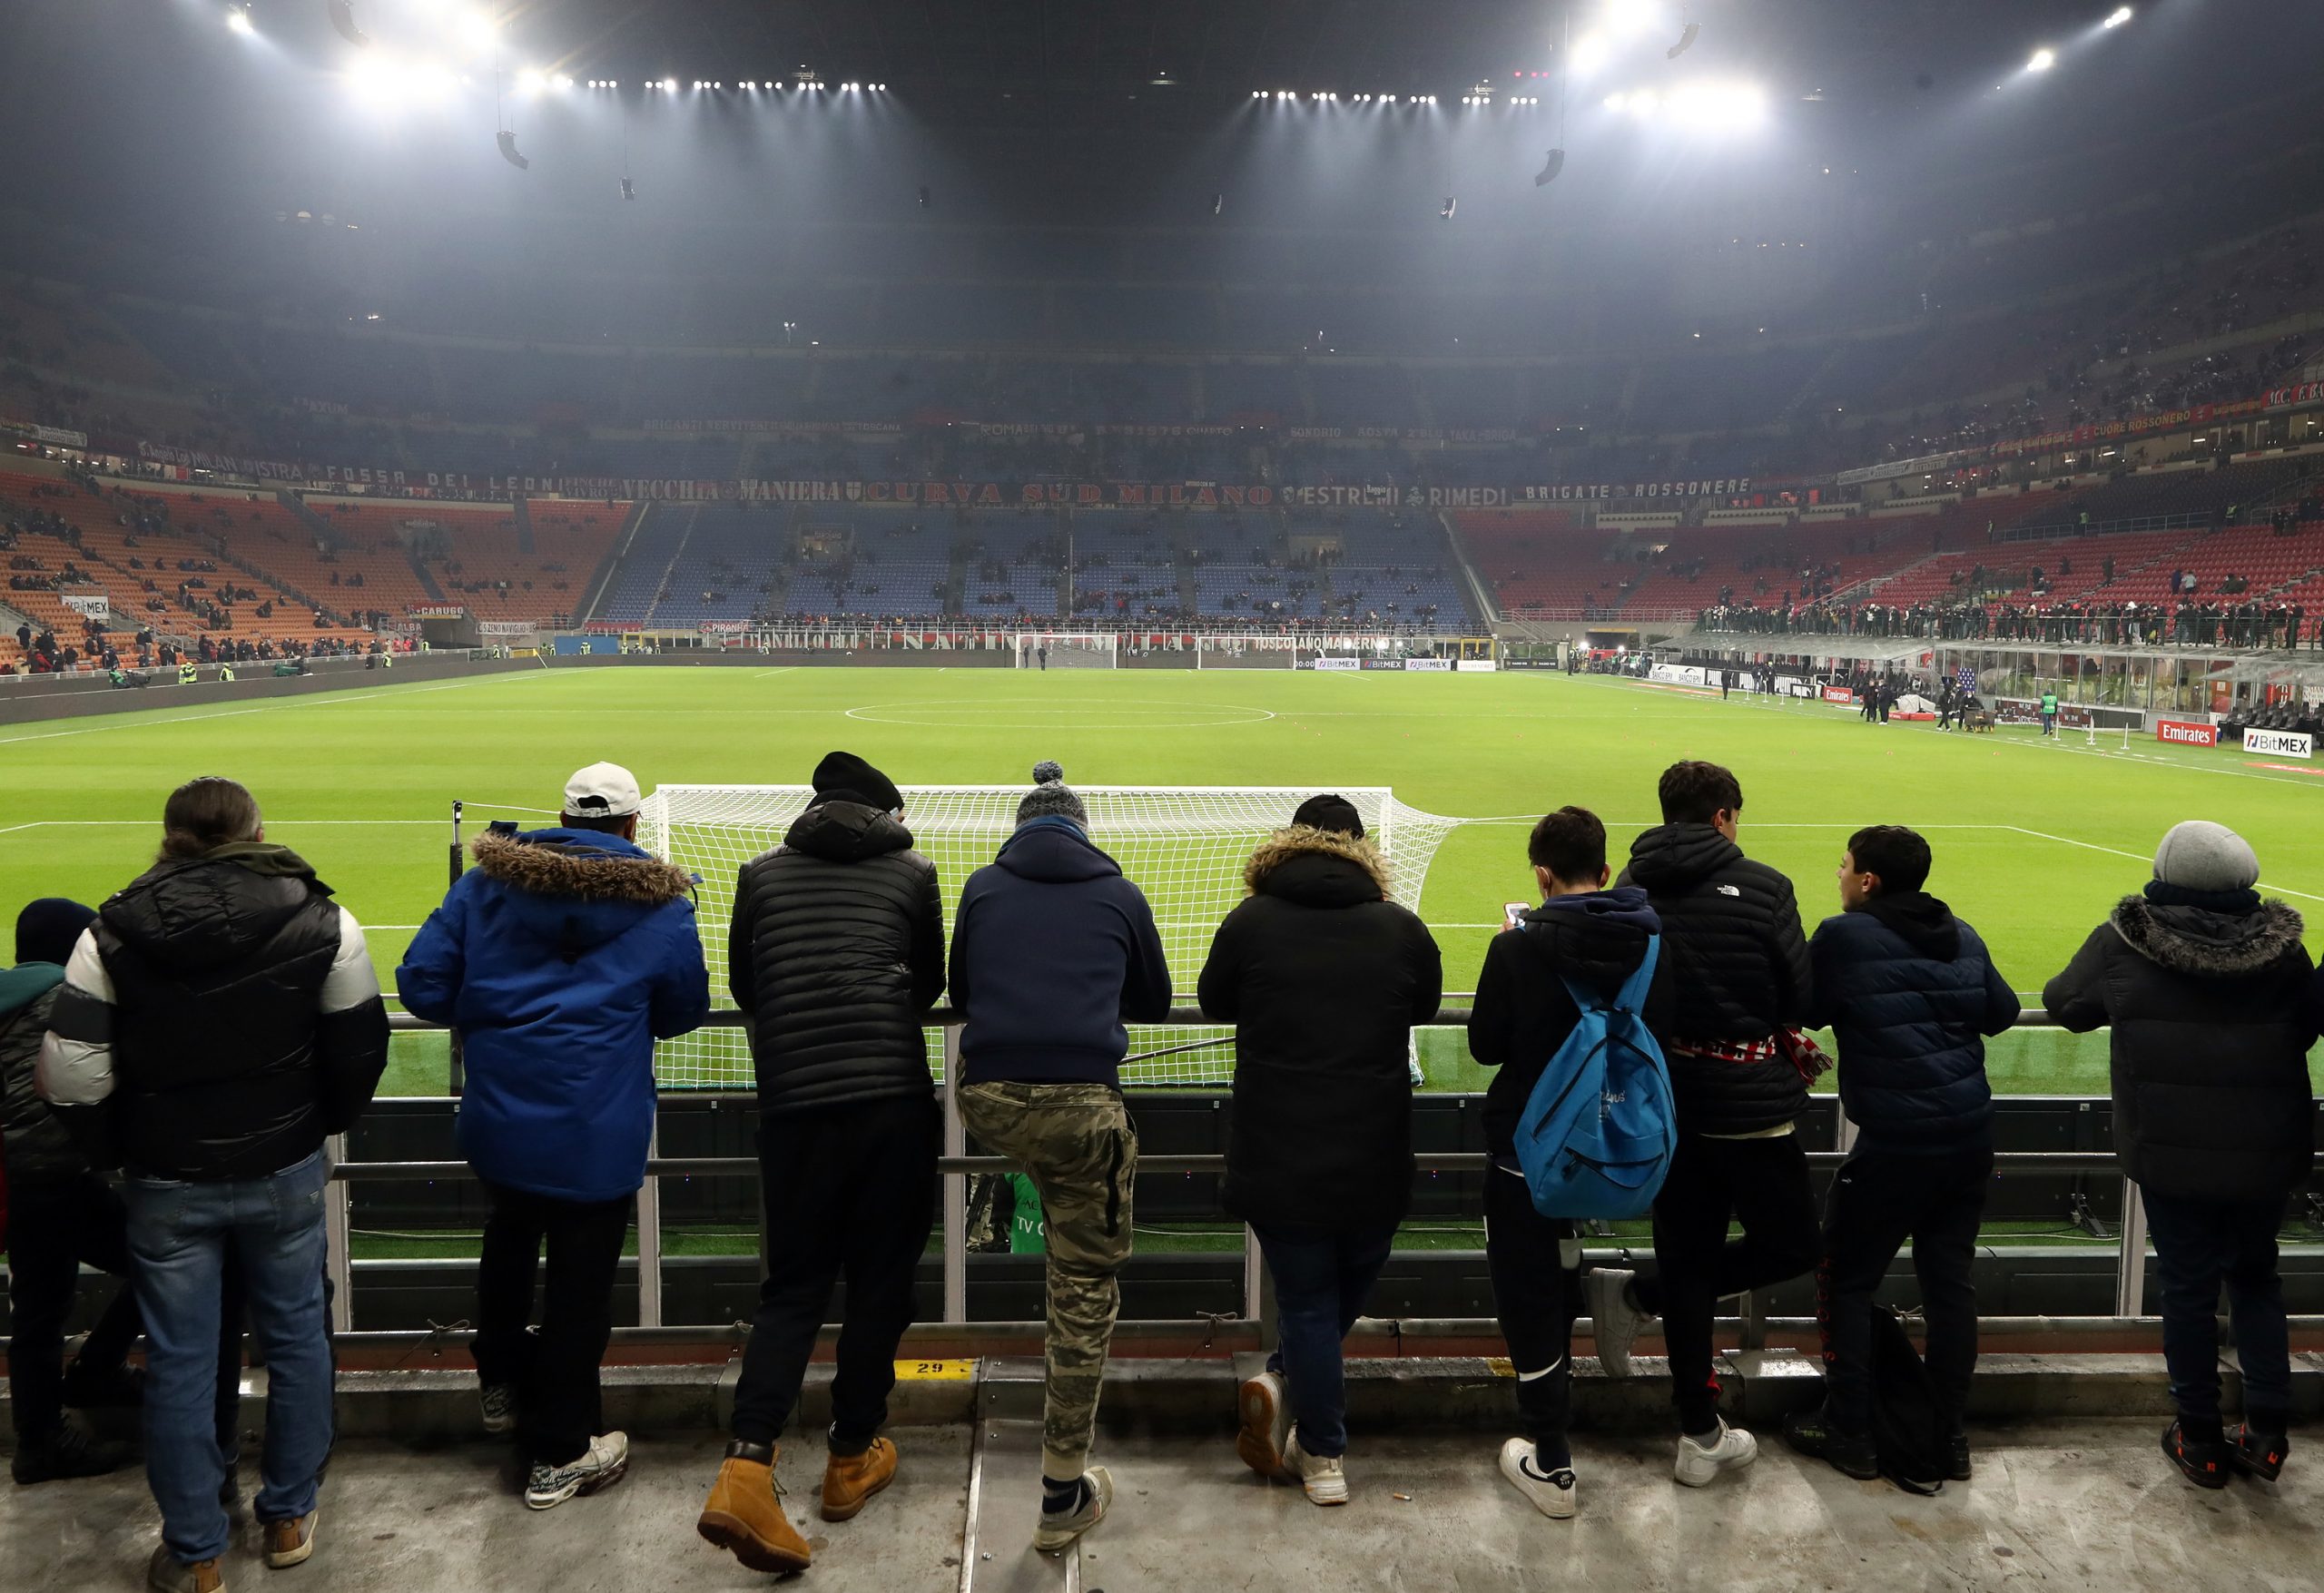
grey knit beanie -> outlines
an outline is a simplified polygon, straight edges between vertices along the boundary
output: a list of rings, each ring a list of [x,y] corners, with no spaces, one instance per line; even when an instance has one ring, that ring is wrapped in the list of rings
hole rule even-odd
[[[1087,829],[1089,816],[1079,796],[1063,782],[1063,770],[1058,762],[1045,760],[1034,766],[1035,787],[1019,801],[1016,820],[1020,824],[1029,820],[1048,816],[1062,816]]]
[[[2260,866],[2253,849],[2242,837],[2221,824],[2205,821],[2187,821],[2175,825],[2164,837],[2154,858],[2154,878],[2166,884],[2191,890],[2223,892],[2252,890],[2260,877]]]

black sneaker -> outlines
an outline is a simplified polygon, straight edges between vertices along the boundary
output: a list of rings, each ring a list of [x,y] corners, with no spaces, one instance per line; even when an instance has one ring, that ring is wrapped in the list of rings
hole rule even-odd
[[[1787,1416],[1782,1426],[1786,1441],[1798,1453],[1822,1459],[1850,1478],[1864,1480],[1876,1480],[1879,1474],[1878,1458],[1871,1437],[1847,1434],[1829,1427],[1822,1411]]]
[[[99,1371],[91,1371],[77,1357],[64,1373],[63,1404],[74,1409],[113,1408],[134,1409],[143,1405],[145,1372],[140,1368],[120,1363]]]
[[[2232,1466],[2230,1447],[2224,1441],[2193,1441],[2186,1438],[2181,1421],[2174,1421],[2162,1436],[2162,1451],[2193,1484],[2205,1489],[2219,1490],[2228,1487]]]
[[[1946,1480],[1965,1482],[1973,1479],[1973,1461],[1969,1441],[1965,1432],[1956,1431],[1947,1435],[1945,1441]]]
[[[134,1448],[127,1444],[93,1439],[82,1429],[68,1421],[45,1439],[20,1443],[12,1462],[12,1478],[16,1484],[28,1486],[53,1480],[91,1477],[110,1473],[135,1462]]]
[[[2289,1452],[2289,1438],[2280,1433],[2256,1432],[2248,1423],[2240,1428],[2229,1445],[2231,1461],[2236,1470],[2259,1480],[2273,1482],[2279,1479]]]

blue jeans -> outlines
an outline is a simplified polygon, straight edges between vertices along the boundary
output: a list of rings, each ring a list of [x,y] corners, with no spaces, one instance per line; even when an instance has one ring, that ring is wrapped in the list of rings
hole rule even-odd
[[[219,1556],[231,1545],[230,1520],[218,1498],[228,1473],[219,1443],[215,1411],[222,1312],[222,1274],[230,1239],[241,1263],[252,1330],[267,1362],[269,1390],[261,1488],[253,1507],[261,1522],[294,1519],[313,1510],[333,1431],[333,1382],[323,1283],[325,1237],[322,1198],[330,1165],[320,1151],[266,1178],[205,1183],[130,1177],[124,1185],[130,1251],[149,1344],[143,1420],[149,1481],[162,1519],[162,1539],[175,1559],[189,1563]]]
[[[2209,1424],[2221,1417],[2221,1382],[2216,1316],[2221,1284],[2225,1285],[2242,1381],[2245,1412],[2288,1413],[2291,1405],[2286,1310],[2278,1266],[2277,1234],[2286,1201],[2227,1203],[2165,1197],[2145,1190],[2143,1196],[2159,1272],[2166,1368],[2174,1405],[2183,1421]]]
[[[1393,1225],[1374,1231],[1342,1234],[1307,1230],[1256,1230],[1264,1257],[1275,1286],[1280,1342],[1267,1368],[1285,1377],[1302,1451],[1324,1458],[1340,1457],[1347,1448],[1342,1344],[1388,1258],[1394,1232]]]

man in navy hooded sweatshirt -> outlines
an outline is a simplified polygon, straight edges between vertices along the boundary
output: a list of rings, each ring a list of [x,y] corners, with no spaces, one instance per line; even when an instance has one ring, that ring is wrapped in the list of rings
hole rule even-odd
[[[1131,1252],[1131,1197],[1137,1143],[1119,1091],[1118,1067],[1128,1048],[1125,1021],[1159,1022],[1170,1009],[1172,981],[1152,911],[1143,893],[1088,836],[1088,812],[1056,762],[1043,762],[994,862],[970,875],[960,900],[949,969],[950,998],[965,1017],[956,1100],[964,1125],[986,1150],[1017,1161],[1036,1185],[1046,1220],[1048,1323],[1042,1511],[1034,1543],[1044,1551],[1062,1549],[1102,1517],[1113,1497],[1104,1468],[1085,1469],[1119,1292],[1116,1274]]]
[[[642,1185],[655,1118],[654,1042],[694,1030],[709,1015],[708,978],[687,874],[634,844],[642,795],[629,771],[605,762],[578,771],[566,787],[560,826],[478,840],[475,860],[412,941],[396,980],[406,1009],[460,1032],[467,1082],[458,1118],[458,1141],[491,1199],[478,1269],[478,1363],[487,1431],[518,1431],[531,1457],[526,1504],[541,1510],[616,1480],[627,1465],[626,1436],[604,1431],[597,1373],[610,1336],[613,1283],[636,1190]],[[535,1272],[545,1243],[547,1261],[540,1330],[529,1332]]]

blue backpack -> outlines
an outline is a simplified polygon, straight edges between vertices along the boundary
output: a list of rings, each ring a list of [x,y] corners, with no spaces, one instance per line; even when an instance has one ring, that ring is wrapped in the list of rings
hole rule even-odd
[[[1514,1134],[1517,1157],[1536,1209],[1545,1216],[1579,1219],[1632,1218],[1648,1211],[1664,1181],[1676,1147],[1675,1113],[1669,1077],[1661,1047],[1647,1028],[1639,1012],[1659,961],[1659,935],[1649,938],[1644,959],[1609,1002],[1569,978],[1562,980],[1581,1017],[1536,1083]]]

